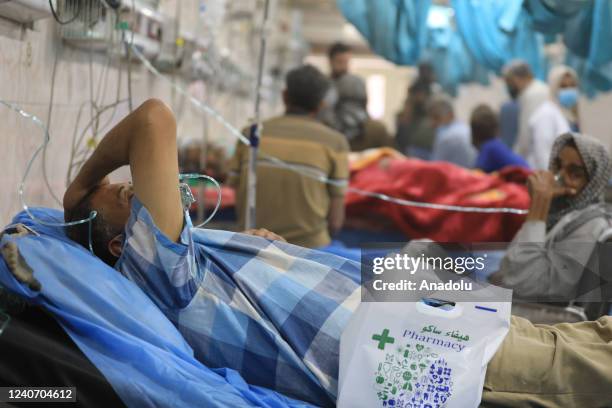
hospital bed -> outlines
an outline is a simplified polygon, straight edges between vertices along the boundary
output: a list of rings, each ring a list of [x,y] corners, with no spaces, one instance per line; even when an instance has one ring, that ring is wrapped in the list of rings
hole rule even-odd
[[[82,379],[90,382],[91,394],[95,396],[109,385],[125,406],[230,407],[292,407],[308,405],[263,388],[250,386],[234,371],[225,369],[210,369],[195,359],[193,351],[173,325],[137,286],[90,254],[87,250],[68,239],[62,228],[49,227],[35,223],[26,213],[19,213],[12,222],[27,225],[34,233],[16,239],[20,251],[42,285],[42,290],[37,292],[17,283],[4,262],[0,260],[0,285],[27,300],[29,304],[50,315],[66,334],[58,340],[67,357],[65,361],[74,361],[87,372]],[[42,325],[40,333],[32,332],[32,322],[42,318],[15,316],[0,340],[13,343],[5,350],[14,350],[18,345],[19,331],[28,332],[42,343],[45,337],[54,338],[53,329]],[[31,209],[36,217],[53,222],[61,222],[63,215],[60,211],[45,209]],[[18,377],[7,382],[36,384],[30,382],[49,381],[43,378]],[[33,368],[38,360],[43,361],[46,357],[35,352],[29,355]],[[64,383],[47,385],[76,385],[69,377],[59,377]],[[2,243],[12,238],[5,235]],[[91,363],[85,365],[83,356]],[[109,398],[113,398],[113,393],[106,393]],[[77,347],[72,347],[68,339]]]
[[[77,402],[64,404],[76,407],[121,407],[125,406],[108,381],[83,353],[55,320],[40,306],[25,305],[20,311],[14,310],[8,312],[10,320],[0,336],[0,383],[6,387],[37,386],[64,386],[75,387],[77,391]],[[46,403],[45,406],[54,407],[62,404]],[[13,406],[23,406],[18,403]]]
[[[0,337],[3,365],[0,371],[3,383],[27,386],[76,386],[78,398],[83,406],[121,406],[136,407],[159,406],[186,407],[202,406],[209,407],[303,407],[309,405],[261,387],[250,386],[233,370],[208,368],[196,359],[191,348],[175,327],[138,287],[65,236],[63,229],[36,224],[26,213],[19,213],[12,224],[22,223],[35,232],[15,239],[7,234],[2,238],[2,245],[11,240],[16,242],[20,252],[42,286],[39,292],[18,283],[0,257],[0,286],[25,300],[28,305],[21,314],[13,310],[11,319]],[[30,209],[37,218],[50,222],[61,222],[64,216],[60,211],[45,209]],[[53,371],[42,372],[42,367],[52,367]],[[18,363],[20,357],[24,363],[21,371]]]
[[[378,242],[405,242],[411,239],[428,238],[441,242],[509,242],[525,220],[520,211],[528,206],[529,198],[525,184],[528,173],[525,169],[510,166],[495,174],[487,174],[462,168],[449,163],[421,161],[407,158],[391,149],[370,149],[355,155],[351,160],[350,190],[345,199],[346,219],[344,232],[339,240],[350,248],[355,241],[372,242],[372,236]],[[220,211],[213,220],[214,225],[233,228],[232,223],[236,221],[235,202],[237,197],[229,186],[221,186],[222,197]],[[197,216],[200,204],[207,214],[213,209],[218,194],[215,189],[207,189],[204,193],[192,191],[199,201],[192,206],[193,215]],[[498,213],[486,213],[475,211],[440,210],[436,205],[498,209]],[[411,201],[419,205],[406,205]],[[421,205],[431,205],[427,209]]]

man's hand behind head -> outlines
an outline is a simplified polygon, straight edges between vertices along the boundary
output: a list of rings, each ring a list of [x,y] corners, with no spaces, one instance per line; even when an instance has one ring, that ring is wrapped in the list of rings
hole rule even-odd
[[[106,176],[119,167],[129,164],[134,186],[134,193],[151,214],[158,228],[172,241],[177,240],[183,227],[183,214],[178,182],[178,161],[176,143],[176,121],[170,108],[158,99],[149,99],[123,119],[102,139],[89,159],[85,162],[64,196],[64,208],[68,214],[102,184],[102,190],[106,190],[107,183]],[[102,200],[101,206],[105,213],[110,204],[113,200]],[[96,205],[95,198],[99,195],[97,190],[92,205]],[[109,215],[111,222],[117,218]]]

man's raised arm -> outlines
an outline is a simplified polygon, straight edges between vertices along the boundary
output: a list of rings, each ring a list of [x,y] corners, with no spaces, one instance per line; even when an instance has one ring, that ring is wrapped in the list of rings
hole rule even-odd
[[[151,214],[158,228],[173,241],[177,241],[183,226],[183,218],[181,200],[178,185],[178,162],[176,142],[176,123],[173,113],[164,103],[156,99],[149,99],[117,124],[102,140],[92,155],[86,162],[64,195],[64,209],[69,210],[76,206],[85,196],[103,182],[109,173],[124,165],[129,165],[131,169],[134,193]]]

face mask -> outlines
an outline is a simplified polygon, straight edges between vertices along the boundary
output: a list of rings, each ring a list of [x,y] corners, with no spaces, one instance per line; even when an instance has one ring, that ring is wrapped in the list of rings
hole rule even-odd
[[[559,91],[558,98],[560,104],[564,107],[570,109],[576,106],[578,102],[578,98],[579,94],[577,88],[564,88]]]

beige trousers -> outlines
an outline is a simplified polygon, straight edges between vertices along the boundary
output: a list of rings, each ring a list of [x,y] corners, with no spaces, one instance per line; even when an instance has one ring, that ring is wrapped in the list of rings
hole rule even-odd
[[[591,322],[565,323],[552,326],[542,325],[535,325],[524,319],[513,316],[510,330],[502,345],[488,366],[481,407],[574,407],[585,408],[612,407],[612,317],[607,316]]]

